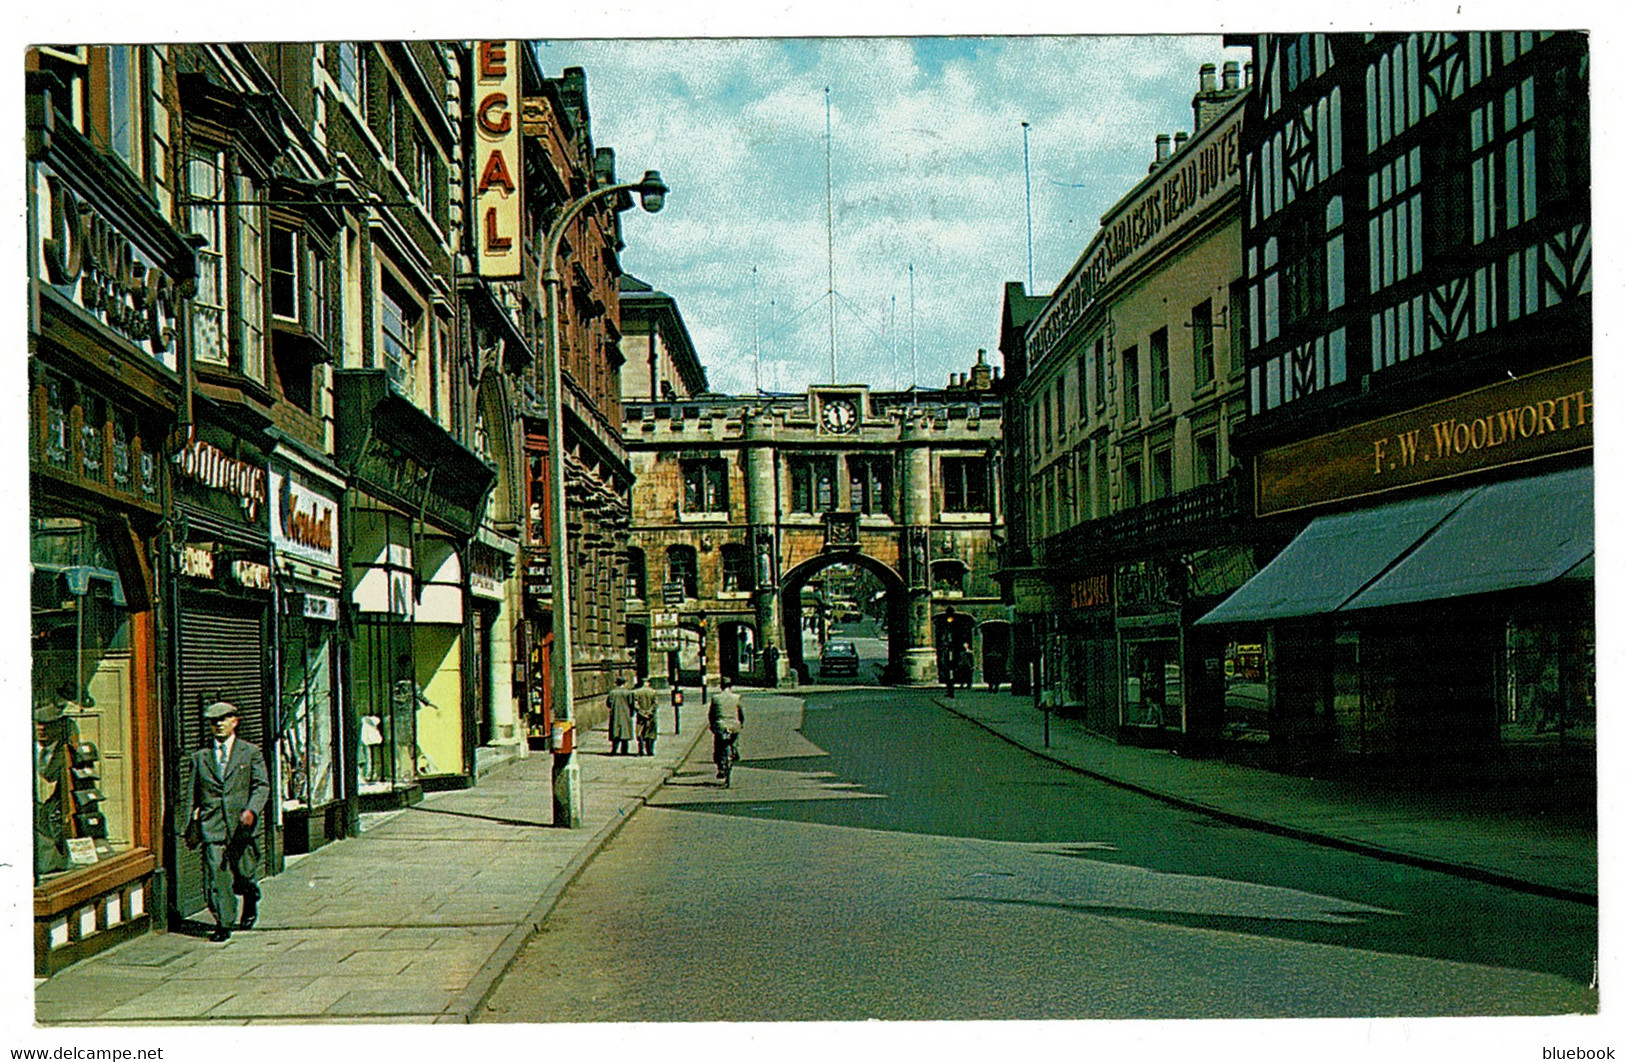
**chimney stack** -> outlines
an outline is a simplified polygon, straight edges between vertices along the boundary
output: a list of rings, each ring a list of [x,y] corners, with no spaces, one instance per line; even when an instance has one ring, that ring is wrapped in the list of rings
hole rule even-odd
[[[1171,137],[1163,132],[1155,137],[1155,152],[1153,161],[1147,172],[1154,172],[1165,164],[1170,154]]]

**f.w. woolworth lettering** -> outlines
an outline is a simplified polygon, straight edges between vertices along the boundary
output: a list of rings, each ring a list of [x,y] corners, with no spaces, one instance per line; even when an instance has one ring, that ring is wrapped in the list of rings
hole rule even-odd
[[[1585,359],[1419,408],[1262,453],[1257,459],[1257,512],[1261,516],[1394,489],[1495,467],[1591,448],[1594,417],[1590,359]]]

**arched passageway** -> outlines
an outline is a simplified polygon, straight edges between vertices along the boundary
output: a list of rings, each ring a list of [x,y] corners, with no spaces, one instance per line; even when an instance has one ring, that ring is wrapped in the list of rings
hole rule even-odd
[[[878,599],[882,604],[882,619],[887,641],[887,661],[880,678],[885,683],[902,682],[906,675],[905,664],[908,648],[908,603],[906,587],[897,572],[883,562],[858,552],[826,552],[818,555],[796,566],[786,573],[780,587],[780,607],[787,665],[804,683],[810,679],[811,669],[808,663],[804,623],[807,611],[804,607],[803,593],[810,581],[833,566],[847,565],[871,574],[880,584]],[[816,632],[812,639],[812,655],[816,658],[818,651]],[[859,612],[867,602],[856,602]]]

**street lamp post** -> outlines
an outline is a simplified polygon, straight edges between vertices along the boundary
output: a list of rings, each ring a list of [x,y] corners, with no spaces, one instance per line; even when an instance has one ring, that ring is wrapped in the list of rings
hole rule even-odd
[[[552,583],[553,613],[552,691],[555,720],[573,724],[573,669],[570,607],[572,599],[567,537],[562,378],[560,355],[558,247],[569,226],[589,205],[611,195],[636,191],[646,212],[660,211],[667,190],[657,171],[647,171],[641,181],[609,185],[569,202],[549,230],[544,244],[542,277],[547,324],[542,366],[548,381],[548,488],[552,518],[548,549]],[[553,825],[574,828],[584,825],[579,767],[575,760],[572,740],[570,753],[553,752]]]

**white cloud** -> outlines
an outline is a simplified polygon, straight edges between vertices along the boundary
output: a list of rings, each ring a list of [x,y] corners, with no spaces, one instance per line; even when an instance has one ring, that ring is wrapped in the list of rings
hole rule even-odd
[[[825,200],[825,91],[829,86],[839,375],[883,386],[909,383],[909,335],[915,334],[920,382],[937,385],[974,362],[977,348],[995,348],[1004,282],[1027,279],[1026,213],[1021,121],[1029,122],[1036,288],[1047,291],[1064,276],[1098,226],[1099,217],[1147,171],[1156,133],[1189,130],[1198,66],[1228,57],[1216,38],[1142,37],[554,42],[538,52],[548,76],[571,64],[586,67],[595,144],[614,147],[623,176],[659,168],[672,189],[664,214],[626,214],[624,267],[677,299],[715,389],[740,392],[755,387],[757,330],[762,334],[763,386],[794,389],[829,377]],[[911,324],[908,279],[911,262],[916,283]]]

